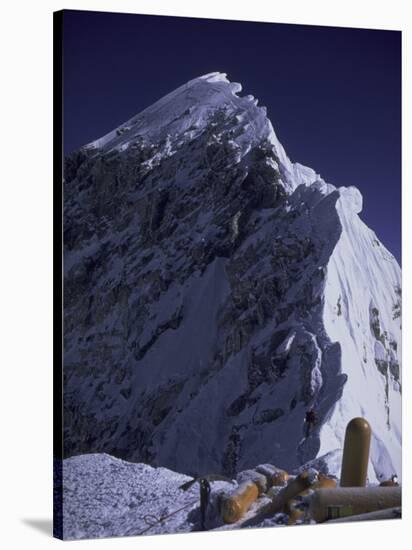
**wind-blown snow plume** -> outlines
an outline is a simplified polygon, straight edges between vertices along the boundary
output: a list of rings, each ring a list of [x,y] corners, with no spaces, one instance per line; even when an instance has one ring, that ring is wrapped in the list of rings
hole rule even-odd
[[[400,270],[396,261],[359,217],[362,206],[361,193],[354,187],[334,188],[311,169],[290,161],[278,140],[265,111],[252,96],[240,97],[241,85],[229,82],[224,74],[214,73],[190,81],[107,135],[71,155],[65,162],[65,286],[64,411],[66,455],[103,451],[129,460],[146,462],[189,474],[232,473],[266,461],[290,469],[321,455],[334,456],[341,451],[346,423],[355,416],[366,416],[373,429],[370,479],[401,473]],[[308,435],[304,428],[305,411],[313,406],[319,420]]]

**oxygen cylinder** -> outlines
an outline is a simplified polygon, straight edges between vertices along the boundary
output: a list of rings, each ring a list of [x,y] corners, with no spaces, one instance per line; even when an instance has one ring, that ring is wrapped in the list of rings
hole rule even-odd
[[[256,467],[256,471],[264,475],[267,479],[268,487],[273,487],[271,486],[278,487],[285,486],[287,483],[289,478],[289,474],[284,470],[270,464],[263,464]]]
[[[315,520],[317,523],[340,518],[372,512],[379,510],[401,506],[401,487],[370,487],[366,488],[348,487],[343,488],[329,489],[319,489],[315,491],[310,500],[309,513],[311,518]]]
[[[294,478],[290,478],[287,485],[269,496],[273,499],[268,503],[263,505],[253,517],[246,520],[242,523],[241,527],[249,527],[257,525],[267,518],[270,517],[279,512],[285,512],[287,509],[288,503],[294,499],[297,495],[301,494],[307,489],[311,487],[317,480],[317,471],[310,469],[301,473]]]
[[[231,495],[223,498],[221,510],[222,510],[222,518],[225,523],[236,523],[247,511],[253,502],[258,498],[259,492],[257,485],[250,481],[241,484]]]
[[[340,487],[365,487],[367,478],[371,433],[371,429],[369,424],[365,418],[358,417],[353,419],[348,423],[345,434],[343,457],[342,462]]]
[[[274,513],[282,511],[286,505],[288,501],[294,499],[298,495],[302,493],[313,485],[318,480],[317,473],[313,470],[305,470],[294,479],[289,481],[288,485],[277,494],[274,498],[271,505]]]

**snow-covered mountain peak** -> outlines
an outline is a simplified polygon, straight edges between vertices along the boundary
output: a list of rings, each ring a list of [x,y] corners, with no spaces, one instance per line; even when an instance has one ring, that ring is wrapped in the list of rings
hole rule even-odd
[[[184,84],[115,130],[65,159],[65,186],[65,444],[67,454],[95,451],[169,467],[186,473],[231,472],[267,461],[289,469],[342,448],[346,423],[355,416],[365,416],[373,426],[372,477],[401,475],[400,431],[401,375],[401,303],[400,270],[396,261],[358,216],[362,208],[362,194],[353,186],[337,188],[323,180],[313,169],[291,161],[276,136],[266,112],[252,96],[241,97],[241,85],[229,81],[223,73],[210,73]],[[304,424],[305,412],[313,406],[319,420],[311,432]]]
[[[100,138],[88,144],[84,149],[109,152],[114,150],[124,151],[138,144],[147,142],[161,144],[167,141],[169,154],[214,126],[219,134],[219,122],[225,121],[225,141],[234,143],[239,149],[239,159],[244,157],[254,146],[265,143],[273,148],[279,170],[282,175],[281,182],[287,191],[291,191],[301,184],[309,185],[320,177],[310,168],[291,162],[279,140],[267,115],[266,107],[258,105],[258,100],[251,95],[239,96],[243,85],[228,80],[225,73],[213,72],[193,79],[168,94],[117,128]]]
[[[193,79],[171,92],[120,126],[92,143],[87,147],[105,149],[123,146],[138,137],[154,140],[160,140],[167,135],[191,133],[191,137],[203,130],[216,110],[225,110],[232,114],[239,114],[243,111],[249,115],[251,125],[254,119],[260,119],[261,124],[266,116],[266,110],[257,107],[257,102],[252,96],[242,97],[237,95],[242,89],[241,84],[231,82],[226,78],[226,74],[215,72]]]

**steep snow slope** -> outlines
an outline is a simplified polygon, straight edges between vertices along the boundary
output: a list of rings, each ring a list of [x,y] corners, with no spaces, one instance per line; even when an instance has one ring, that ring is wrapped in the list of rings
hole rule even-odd
[[[325,289],[325,306],[324,319],[326,331],[331,339],[340,342],[342,355],[342,371],[347,377],[342,397],[321,432],[321,451],[326,452],[341,445],[341,434],[347,422],[354,416],[365,416],[370,419],[373,427],[372,452],[372,462],[375,472],[385,477],[401,471],[401,389],[399,364],[401,336],[400,317],[397,313],[400,302],[400,272],[395,259],[380,243],[373,231],[367,228],[357,215],[361,208],[360,192],[352,188],[345,192],[337,207],[342,226],[342,233],[329,262],[327,282]]]
[[[240,85],[230,83],[222,73],[212,73],[182,86],[118,128],[65,160],[65,352],[65,449],[67,454],[105,451],[130,460],[143,461],[191,474],[218,472],[230,474],[266,461],[291,469],[320,455],[335,456],[342,446],[346,422],[355,416],[364,415],[370,422],[374,432],[370,478],[400,472],[400,271],[396,261],[359,218],[363,199],[354,187],[336,189],[309,168],[291,163],[274,132],[265,111],[251,96],[239,98]],[[318,423],[309,435],[305,433],[304,416],[310,406],[317,410]]]

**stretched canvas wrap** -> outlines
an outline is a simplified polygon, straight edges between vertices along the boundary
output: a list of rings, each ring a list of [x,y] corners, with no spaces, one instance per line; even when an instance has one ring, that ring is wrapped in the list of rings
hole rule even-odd
[[[285,526],[401,516],[401,374],[400,169],[401,32],[77,11],[54,13],[55,231],[55,382],[54,536],[71,539]]]

